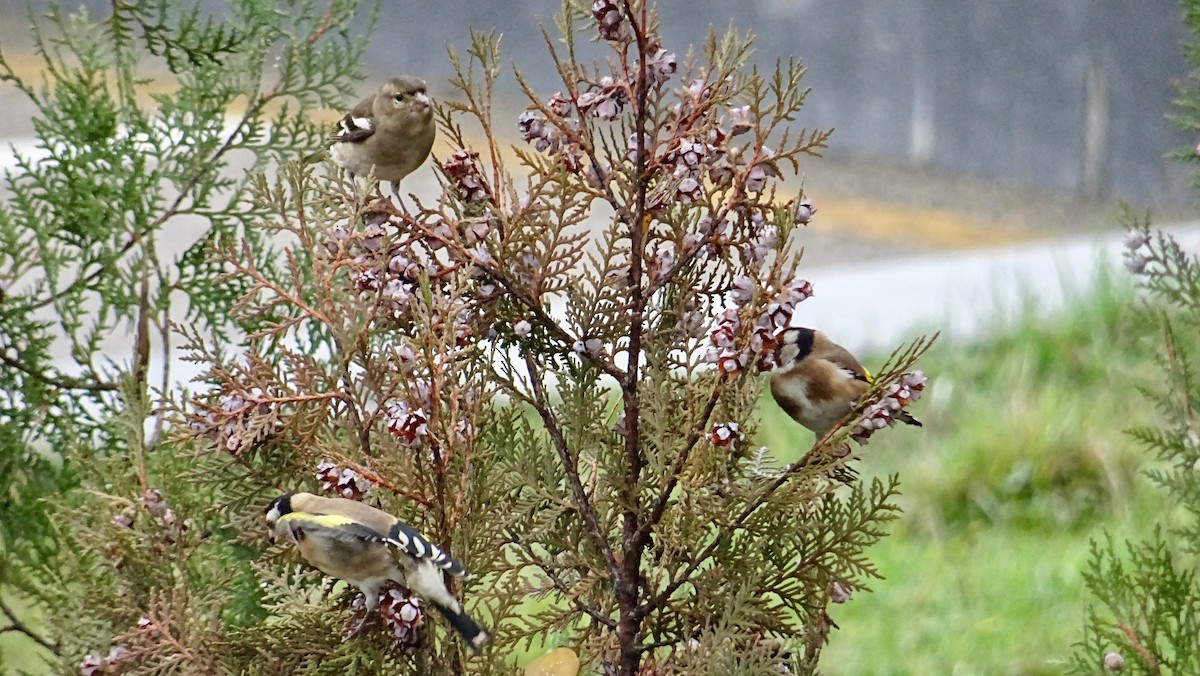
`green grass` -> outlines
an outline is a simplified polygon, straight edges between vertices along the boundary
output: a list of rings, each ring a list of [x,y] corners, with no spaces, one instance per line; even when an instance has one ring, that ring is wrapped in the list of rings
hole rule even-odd
[[[829,611],[842,630],[833,633],[821,663],[827,674],[1060,674],[1073,642],[1081,636],[1087,597],[1082,580],[1090,539],[1107,529],[1119,539],[1140,539],[1166,511],[1162,495],[1139,473],[1150,459],[1123,430],[1155,421],[1155,409],[1136,389],[1162,380],[1154,358],[1160,342],[1155,324],[1136,309],[1133,290],[1105,281],[1094,294],[1076,298],[1069,309],[1050,320],[1036,320],[1032,311],[977,346],[938,345],[920,364],[932,382],[913,411],[926,423],[923,429],[901,427],[875,435],[858,466],[865,480],[892,473],[901,474],[904,514],[888,537],[869,552],[886,579],[872,583],[873,590]],[[812,437],[787,419],[765,396],[761,442],[776,448],[804,446]]]

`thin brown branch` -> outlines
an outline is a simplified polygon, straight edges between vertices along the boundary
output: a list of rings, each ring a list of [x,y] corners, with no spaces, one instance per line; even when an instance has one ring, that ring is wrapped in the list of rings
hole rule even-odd
[[[62,656],[59,646],[32,630],[29,626],[19,619],[11,608],[0,598],[0,610],[8,619],[10,626],[0,628],[0,633],[13,632],[17,632],[24,635],[46,650],[58,657]]]
[[[516,545],[526,554],[530,562],[540,570],[551,582],[561,595],[573,605],[575,609],[587,615],[597,622],[611,629],[616,629],[617,623],[613,619],[596,608],[586,604],[578,598],[553,570],[548,564],[535,554],[531,545],[514,534],[509,534],[509,540]]]
[[[576,460],[572,457],[565,438],[558,422],[554,417],[541,381],[540,370],[531,355],[525,353],[524,357],[535,401],[535,410],[542,419],[565,472],[571,491],[589,533],[604,557],[608,571],[615,583],[620,577],[621,571],[604,529],[592,503],[583,487]]]
[[[332,2],[318,25],[314,30],[307,40],[308,45],[314,45],[328,30],[332,23],[334,6]]]
[[[638,72],[637,85],[637,106],[634,125],[636,140],[635,172],[637,191],[631,219],[626,222],[630,239],[630,261],[628,279],[630,293],[630,323],[626,370],[628,375],[622,390],[626,427],[624,455],[626,474],[621,491],[623,507],[623,562],[621,574],[615,581],[620,617],[617,631],[620,648],[620,671],[627,676],[636,675],[641,659],[641,616],[637,611],[642,604],[639,594],[642,558],[646,537],[639,537],[640,485],[644,462],[640,425],[639,375],[647,296],[642,284],[645,238],[650,220],[646,207],[648,184],[645,175],[648,154],[646,146],[648,118],[647,104],[649,85],[646,69],[647,39],[643,31],[647,17],[644,3],[640,16],[636,16],[630,0],[623,0],[623,10],[634,34]],[[626,64],[624,48],[621,61]]]
[[[117,391],[120,387],[119,383],[106,381],[84,381],[79,379],[55,377],[43,372],[36,371],[19,360],[0,352],[0,362],[53,387],[72,390],[81,390],[93,392],[110,391]]]
[[[349,368],[352,352],[344,349],[344,344],[340,337],[334,336],[334,344],[339,356],[338,361],[339,377],[346,391],[346,396],[342,397],[346,404],[360,449],[365,457],[372,457],[370,442],[370,426],[366,424],[363,417],[360,413],[353,388],[354,380]],[[332,331],[335,327],[323,321]]]
[[[699,419],[694,423],[679,454],[668,473],[666,482],[660,491],[649,515],[643,523],[637,534],[635,543],[644,546],[654,526],[661,521],[672,494],[678,484],[691,452],[701,439],[718,401],[723,387],[722,382],[719,378],[715,383]]]
[[[1143,645],[1134,629],[1123,623],[1118,623],[1114,625],[1128,637],[1134,650],[1138,653],[1146,667],[1154,674],[1161,674],[1161,669],[1159,664],[1152,653]]]

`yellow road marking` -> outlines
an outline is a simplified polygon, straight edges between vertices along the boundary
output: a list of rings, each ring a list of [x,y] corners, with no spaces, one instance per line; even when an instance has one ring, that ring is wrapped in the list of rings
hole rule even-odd
[[[1027,241],[1038,237],[1035,231],[985,221],[963,214],[943,210],[919,208],[851,198],[814,198],[817,211],[809,228],[824,232],[848,233],[881,240],[900,240],[923,247],[952,249],[996,247]]]

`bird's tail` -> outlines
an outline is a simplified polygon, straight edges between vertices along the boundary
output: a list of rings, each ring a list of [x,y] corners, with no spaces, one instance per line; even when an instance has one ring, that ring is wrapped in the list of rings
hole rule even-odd
[[[924,426],[921,422],[906,411],[900,410],[895,416],[896,419],[906,424],[920,427]]]
[[[491,635],[479,625],[462,610],[455,610],[435,603],[434,607],[445,617],[450,624],[463,638],[474,652],[478,652],[491,641]]]

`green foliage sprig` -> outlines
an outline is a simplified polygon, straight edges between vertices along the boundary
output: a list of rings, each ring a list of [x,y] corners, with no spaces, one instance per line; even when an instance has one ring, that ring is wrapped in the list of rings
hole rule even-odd
[[[149,2],[114,2],[107,17],[55,9],[30,21],[41,74],[28,78],[14,66],[12,53],[0,53],[0,86],[12,86],[34,106],[34,150],[15,155],[16,168],[5,173],[6,198],[0,204],[0,447],[0,544],[6,563],[0,571],[0,582],[30,587],[18,562],[54,567],[53,555],[73,556],[47,521],[41,498],[65,493],[68,504],[87,502],[72,487],[121,484],[131,471],[143,494],[155,479],[145,455],[161,441],[166,409],[156,404],[143,406],[153,388],[163,394],[173,386],[168,364],[178,357],[169,326],[179,318],[226,337],[253,328],[230,321],[230,305],[243,292],[236,283],[213,285],[222,265],[210,255],[215,243],[243,238],[260,247],[261,265],[273,266],[260,231],[248,226],[264,216],[246,199],[248,176],[303,154],[322,142],[324,131],[303,111],[341,99],[359,77],[363,43],[348,32],[357,1],[307,2],[234,1],[220,17],[204,15],[198,6],[160,0]],[[132,348],[113,353],[111,336],[133,333]],[[57,652],[74,653],[72,647],[44,641]],[[149,419],[153,434],[140,433]]]

